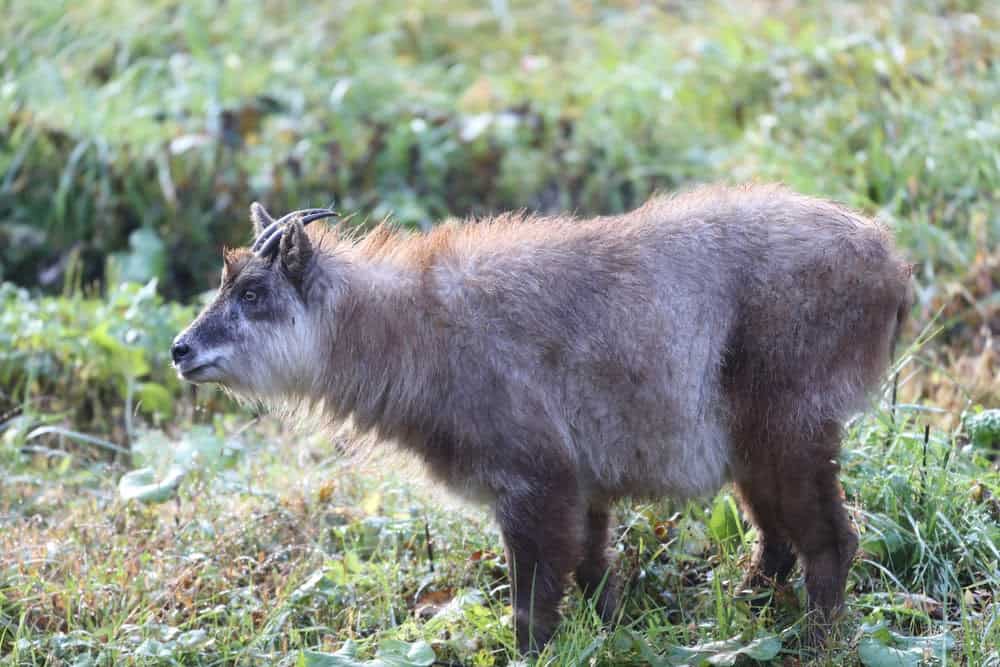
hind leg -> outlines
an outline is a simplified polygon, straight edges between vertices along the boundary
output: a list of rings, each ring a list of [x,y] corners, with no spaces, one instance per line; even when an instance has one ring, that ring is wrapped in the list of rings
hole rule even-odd
[[[858,537],[851,525],[841,499],[841,489],[836,476],[838,466],[830,460],[795,480],[790,496],[801,503],[789,510],[787,525],[792,542],[803,563],[810,609],[814,616],[811,623],[812,643],[820,643],[843,604],[845,589],[850,566],[858,547]]]
[[[786,533],[781,529],[781,513],[780,500],[776,491],[775,469],[772,464],[751,469],[737,480],[736,486],[745,513],[757,530],[758,536],[750,566],[742,583],[742,588],[755,589],[776,586],[785,583],[796,562],[796,557]]]
[[[797,555],[804,571],[811,615],[809,643],[820,643],[842,605],[849,569],[859,542],[845,510],[837,477],[840,468],[836,462],[840,441],[840,426],[830,421],[811,436],[800,434],[777,437],[777,424],[771,422],[768,426],[768,439],[756,438],[754,447],[743,450],[745,464],[737,477],[737,486],[745,508],[758,529],[760,537],[745,584],[748,588],[782,582],[790,573]]]
[[[611,623],[618,605],[619,595],[619,578],[614,568],[614,558],[609,546],[610,511],[606,506],[588,508],[584,525],[584,547],[583,558],[575,570],[576,581],[585,595],[589,597],[598,596],[595,603],[598,612],[605,623]]]

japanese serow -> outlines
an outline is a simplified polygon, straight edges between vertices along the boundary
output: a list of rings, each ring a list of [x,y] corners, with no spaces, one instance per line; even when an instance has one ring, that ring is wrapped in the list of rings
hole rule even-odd
[[[274,221],[257,203],[250,208],[258,239],[253,248],[227,251],[218,296],[174,342],[171,353],[180,376],[194,383],[215,382],[264,404],[311,405],[333,423],[344,420],[423,459],[431,476],[460,494],[489,504],[502,532],[511,578],[517,640],[521,650],[539,649],[550,639],[559,621],[559,605],[571,575],[607,621],[615,614],[620,588],[609,550],[610,507],[617,499],[688,498],[710,495],[730,480],[760,537],[744,585],[760,587],[787,579],[797,559],[803,568],[812,621],[809,638],[819,642],[844,601],[845,581],[859,541],[842,502],[837,461],[845,418],[864,408],[886,369],[910,303],[910,272],[882,226],[840,205],[797,194],[779,185],[702,188],[672,197],[656,197],[632,213],[590,219],[510,215],[463,223],[450,221],[422,234],[394,230],[384,223],[362,238],[303,225],[317,216],[315,208]]]

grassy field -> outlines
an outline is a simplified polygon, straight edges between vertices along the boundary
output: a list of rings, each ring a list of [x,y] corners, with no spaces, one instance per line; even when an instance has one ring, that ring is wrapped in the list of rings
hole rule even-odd
[[[695,503],[622,504],[616,544],[629,586],[618,624],[605,629],[577,592],[567,599],[565,623],[538,664],[724,665],[821,663],[843,665],[1000,664],[1000,438],[978,415],[1000,407],[1000,9],[990,2],[716,3],[410,1],[319,3],[136,0],[0,1],[0,525],[0,665],[502,665],[516,660],[506,573],[498,532],[486,514],[424,484],[412,464],[380,452],[363,461],[344,461],[341,434],[303,434],[234,404],[218,391],[184,388],[170,371],[167,346],[217,281],[221,246],[247,241],[246,206],[258,198],[274,210],[331,203],[363,220],[391,215],[402,225],[424,229],[444,217],[519,208],[604,213],[626,210],[653,193],[703,181],[782,180],[801,191],[840,199],[887,221],[913,264],[919,298],[896,366],[869,413],[851,422],[842,462],[844,492],[863,545],[850,577],[847,611],[826,654],[810,657],[799,646],[805,592],[799,574],[756,615],[738,584],[755,538],[727,491]]]

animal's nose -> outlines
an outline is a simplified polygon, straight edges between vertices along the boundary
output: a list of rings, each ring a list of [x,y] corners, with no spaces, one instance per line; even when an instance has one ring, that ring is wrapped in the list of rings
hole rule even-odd
[[[189,345],[181,341],[175,341],[171,347],[171,355],[174,362],[177,363],[190,353],[191,349]]]

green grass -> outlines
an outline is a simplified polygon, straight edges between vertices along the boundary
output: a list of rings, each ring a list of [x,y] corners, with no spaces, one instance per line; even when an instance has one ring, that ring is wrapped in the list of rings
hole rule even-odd
[[[245,417],[215,418],[212,424],[170,435],[145,430],[132,446],[136,464],[161,469],[180,457],[193,462],[175,500],[150,506],[120,501],[113,484],[118,467],[77,455],[47,458],[32,454],[31,474],[6,479],[0,501],[6,527],[0,539],[0,651],[8,664],[167,664],[294,664],[301,649],[333,651],[351,638],[364,658],[391,639],[428,643],[440,660],[461,664],[505,664],[515,658],[507,583],[497,530],[482,511],[459,504],[400,473],[377,472],[385,463],[346,465],[332,444],[321,438],[297,439],[268,421],[246,428]],[[1000,587],[1000,474],[986,458],[989,450],[958,446],[952,436],[932,430],[926,448],[913,414],[901,410],[894,427],[884,409],[852,426],[842,476],[848,503],[862,537],[862,552],[851,573],[847,610],[825,663],[858,664],[858,646],[883,644],[891,627],[898,647],[928,637],[948,664],[996,664],[1000,633],[996,595]],[[750,594],[737,588],[755,534],[734,517],[732,499],[725,490],[715,500],[689,504],[621,505],[617,546],[629,588],[618,626],[606,630],[577,592],[566,603],[567,620],[540,661],[544,664],[647,664],[679,664],[682,651],[723,639],[780,653],[769,664],[798,656],[804,592],[799,574],[759,616],[750,613]]]
[[[444,217],[517,208],[603,213],[628,209],[656,191],[698,181],[778,179],[806,192],[840,199],[887,220],[914,266],[919,298],[908,338],[932,326],[938,333],[904,358],[896,410],[885,401],[851,426],[842,462],[844,489],[864,549],[852,569],[846,615],[822,663],[1000,665],[1000,479],[996,442],[970,442],[960,423],[970,408],[1000,406],[996,344],[1000,331],[1000,18],[996,3],[948,0],[895,3],[706,3],[405,1],[340,3],[0,0],[0,280],[0,416],[0,665],[222,664],[345,664],[410,652],[408,662],[487,665],[515,661],[506,571],[496,527],[482,511],[448,498],[390,460],[344,463],[337,440],[295,435],[267,418],[259,421],[216,391],[191,392],[169,370],[166,345],[217,279],[221,246],[246,241],[248,202],[261,198],[274,210],[333,203],[343,210],[423,228]],[[618,625],[605,629],[578,593],[566,599],[566,621],[539,663],[550,664],[799,664],[804,594],[800,573],[757,615],[750,613],[751,592],[737,590],[754,538],[726,491],[692,504],[621,505],[617,547],[629,587]],[[118,480],[139,468],[160,481],[178,469],[186,474],[168,503],[123,502]]]

